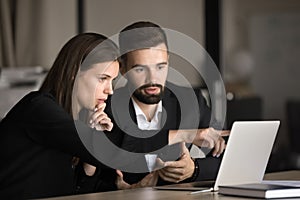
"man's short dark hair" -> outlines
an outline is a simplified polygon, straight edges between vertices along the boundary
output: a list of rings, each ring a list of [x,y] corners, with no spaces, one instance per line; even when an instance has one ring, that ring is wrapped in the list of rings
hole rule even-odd
[[[167,49],[168,49],[167,39],[165,31],[158,25],[152,22],[143,21],[139,21],[132,24],[126,27],[122,30],[121,31],[119,35],[119,43],[122,61],[126,60],[126,53],[136,50],[140,49],[144,49],[154,47],[160,44],[165,44]]]

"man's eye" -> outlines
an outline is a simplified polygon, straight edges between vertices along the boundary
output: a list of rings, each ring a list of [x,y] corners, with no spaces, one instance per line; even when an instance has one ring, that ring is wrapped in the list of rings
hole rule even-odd
[[[165,68],[167,66],[163,65],[160,65],[156,67],[160,70]]]
[[[141,72],[145,69],[141,68],[135,68],[134,70],[137,72]]]

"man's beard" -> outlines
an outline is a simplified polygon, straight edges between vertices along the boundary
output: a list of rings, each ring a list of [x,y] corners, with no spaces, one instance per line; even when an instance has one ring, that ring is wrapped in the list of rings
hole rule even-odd
[[[163,97],[164,93],[164,89],[162,85],[158,84],[147,84],[140,87],[134,91],[133,96],[139,101],[146,104],[155,104],[159,103],[159,102]],[[153,94],[147,95],[149,94],[145,94],[141,91],[144,89],[149,87],[158,87],[160,88],[160,92],[157,94]]]

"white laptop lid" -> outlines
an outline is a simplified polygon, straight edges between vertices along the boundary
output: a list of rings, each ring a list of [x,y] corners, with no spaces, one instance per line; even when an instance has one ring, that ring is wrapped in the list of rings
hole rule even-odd
[[[215,184],[213,189],[217,191],[219,185],[227,185],[258,182],[262,181],[265,171],[272,149],[279,126],[280,122],[278,121],[240,121],[233,124],[227,144],[219,170]]]

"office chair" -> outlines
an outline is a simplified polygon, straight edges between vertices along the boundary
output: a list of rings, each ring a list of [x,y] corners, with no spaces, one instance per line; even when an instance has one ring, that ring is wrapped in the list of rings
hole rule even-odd
[[[250,96],[252,97],[235,98],[231,100],[227,100],[227,104],[226,123],[227,129],[231,129],[232,125],[234,121],[249,121],[260,120],[262,119],[263,103],[261,97],[255,96]]]
[[[290,144],[291,154],[291,164],[293,168],[295,168],[300,169],[300,147],[299,143],[300,139],[300,100],[288,100],[286,104],[287,123],[288,129],[288,135]]]

